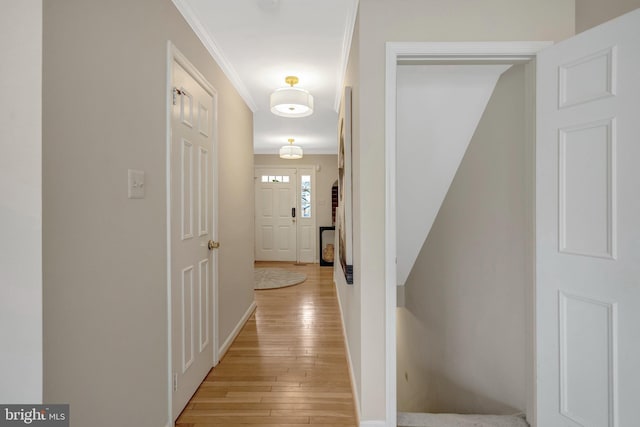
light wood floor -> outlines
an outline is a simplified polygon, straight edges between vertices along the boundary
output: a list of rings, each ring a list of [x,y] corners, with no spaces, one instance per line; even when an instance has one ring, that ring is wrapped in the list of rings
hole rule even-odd
[[[295,266],[290,263],[273,263],[259,262],[255,266],[287,268],[307,274],[307,280],[302,284],[280,289],[255,291],[257,308],[219,365],[210,372],[177,421],[179,427],[189,427],[250,425],[254,427],[267,426],[328,426],[356,426],[355,414],[338,304],[332,277],[332,268],[317,265]]]

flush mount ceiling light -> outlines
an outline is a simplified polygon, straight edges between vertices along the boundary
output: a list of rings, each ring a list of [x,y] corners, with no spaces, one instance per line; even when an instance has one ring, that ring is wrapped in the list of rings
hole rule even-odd
[[[280,148],[279,153],[280,158],[287,159],[299,159],[303,157],[303,149],[299,146],[293,145],[294,139],[292,138],[288,138],[289,145],[285,145]]]
[[[272,113],[279,116],[293,118],[310,116],[313,112],[313,96],[307,91],[301,88],[295,88],[294,85],[298,83],[299,79],[295,76],[286,76],[285,81],[290,87],[281,88],[272,93],[270,97],[270,108]]]

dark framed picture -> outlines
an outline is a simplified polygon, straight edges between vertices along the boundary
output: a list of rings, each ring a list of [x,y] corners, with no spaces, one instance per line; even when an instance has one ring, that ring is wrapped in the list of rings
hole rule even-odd
[[[336,217],[336,224],[338,231],[338,252],[340,264],[348,284],[353,284],[353,242],[352,199],[352,156],[351,139],[352,135],[351,130],[351,104],[352,92],[351,87],[345,87],[344,93],[342,99],[339,114],[339,119],[338,136],[339,140],[338,163],[338,207]]]

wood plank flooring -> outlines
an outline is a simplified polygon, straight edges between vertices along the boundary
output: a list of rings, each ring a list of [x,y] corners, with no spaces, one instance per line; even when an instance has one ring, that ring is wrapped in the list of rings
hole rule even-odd
[[[338,304],[330,267],[319,267],[316,263],[298,267],[290,263],[274,263],[258,262],[255,267],[277,267],[305,273],[308,279],[302,284],[280,289],[255,291],[257,308],[219,365],[211,370],[178,419],[176,425],[182,427],[226,426],[249,425],[253,427],[298,426],[314,427],[329,426],[345,427],[357,425]]]

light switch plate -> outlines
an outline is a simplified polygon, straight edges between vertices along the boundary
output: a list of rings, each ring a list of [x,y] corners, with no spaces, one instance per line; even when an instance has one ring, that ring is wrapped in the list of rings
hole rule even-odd
[[[142,171],[128,169],[128,199],[141,199],[145,197],[144,178],[144,172]]]

